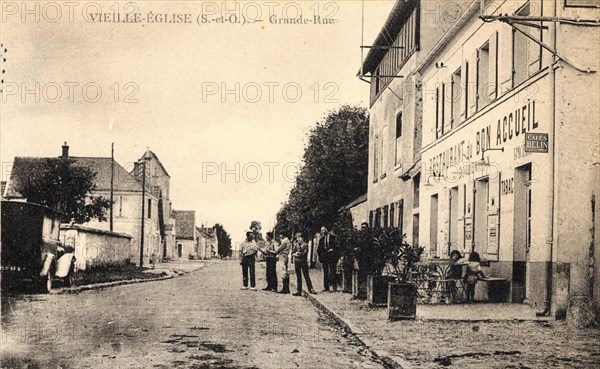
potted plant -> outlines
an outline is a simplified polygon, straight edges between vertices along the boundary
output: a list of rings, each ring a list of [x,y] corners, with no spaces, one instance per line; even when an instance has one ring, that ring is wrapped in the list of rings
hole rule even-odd
[[[372,254],[371,256],[373,245],[373,238],[377,231],[372,228],[365,228],[367,229],[353,231],[349,241],[354,253],[357,267],[353,272],[352,277],[352,295],[354,299],[367,299],[368,293],[367,289],[368,281],[368,275],[373,273],[374,264]]]
[[[352,274],[355,268],[355,252],[354,248],[349,240],[353,233],[353,230],[347,230],[342,232],[339,232],[338,239],[340,243],[341,251],[341,257],[339,263],[341,271],[341,284],[342,292],[351,293],[352,291]]]
[[[372,245],[370,254],[371,258],[371,266],[367,280],[367,299],[370,307],[376,307],[386,306],[388,298],[388,284],[397,278],[393,275],[383,275],[384,271],[389,263],[393,262],[397,255],[398,246],[402,243],[402,238],[398,230],[394,228],[378,228],[373,230],[372,241]]]
[[[421,259],[424,249],[423,247],[408,244],[404,239],[406,235],[403,235],[402,241],[397,248],[394,257],[389,261],[397,278],[397,282],[393,282],[388,285],[388,316],[390,320],[403,319],[416,319],[417,287],[411,280],[411,276],[415,266]]]
[[[341,270],[341,286],[342,292],[352,293],[352,284],[353,272],[355,269],[355,259],[356,255],[355,248],[355,243],[352,238],[355,237],[356,230],[354,229],[352,221],[352,216],[349,210],[346,210],[340,214],[334,226],[340,248],[340,257],[337,268]]]

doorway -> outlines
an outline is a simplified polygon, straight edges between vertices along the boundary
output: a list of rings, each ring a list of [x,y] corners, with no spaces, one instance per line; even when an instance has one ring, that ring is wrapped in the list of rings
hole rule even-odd
[[[449,234],[448,237],[449,241],[448,248],[448,256],[452,250],[458,250],[458,229],[459,231],[458,222],[458,211],[459,209],[458,204],[459,196],[458,191],[458,187],[455,187],[450,190],[449,197],[449,226],[448,230]]]
[[[430,215],[430,256],[434,257],[437,256],[438,231],[438,195],[436,194],[431,196]]]
[[[487,249],[488,223],[487,221],[488,213],[489,183],[489,178],[485,177],[476,181],[473,211],[474,211],[473,217],[474,221],[474,241],[473,250],[478,252],[481,255]]]
[[[531,185],[531,164],[526,165],[515,169],[514,188],[514,208],[513,245],[512,302],[521,303],[526,300],[526,286],[527,264],[529,249],[531,242]]]

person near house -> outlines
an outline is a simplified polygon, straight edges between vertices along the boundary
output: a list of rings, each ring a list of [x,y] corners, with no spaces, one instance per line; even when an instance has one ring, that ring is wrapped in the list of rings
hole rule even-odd
[[[469,262],[467,266],[467,270],[465,278],[465,284],[467,304],[474,301],[475,288],[477,281],[481,278],[486,278],[486,276],[482,271],[480,262],[481,262],[480,255],[474,251],[470,253]]]
[[[296,239],[292,246],[292,253],[297,281],[297,291],[294,296],[302,296],[302,275],[304,277],[309,293],[316,294],[314,289],[309,275],[308,260],[307,261],[308,253],[308,244],[305,242],[301,233],[296,233]]]
[[[278,284],[276,271],[277,255],[276,250],[279,245],[274,239],[273,232],[267,232],[266,235],[267,239],[260,251],[264,254],[266,263],[266,274],[267,286],[262,290],[268,291],[277,292],[277,284]]]
[[[323,283],[324,287],[323,292],[330,291],[330,287],[332,287],[333,291],[337,291],[337,264],[339,257],[339,246],[336,237],[329,232],[327,228],[323,226],[321,229],[321,235],[317,249],[319,260],[323,268]]]
[[[289,269],[288,271],[289,256],[291,249],[291,243],[289,239],[285,234],[281,233],[279,236],[280,241],[279,246],[275,251],[277,258],[277,263],[278,267],[282,280],[282,289],[278,293],[285,294],[290,294],[289,283]]]
[[[249,278],[250,280],[250,290],[256,290],[255,285],[255,262],[257,250],[257,245],[254,239],[254,235],[252,231],[246,231],[246,240],[242,243],[241,248],[242,258],[241,262],[243,278],[243,285],[242,289],[247,291],[248,287]]]

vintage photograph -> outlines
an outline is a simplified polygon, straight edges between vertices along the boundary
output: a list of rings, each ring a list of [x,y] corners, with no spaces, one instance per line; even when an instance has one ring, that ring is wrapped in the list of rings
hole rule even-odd
[[[497,369],[600,368],[600,0],[73,0],[0,0],[0,120],[1,270],[0,369],[441,369]]]

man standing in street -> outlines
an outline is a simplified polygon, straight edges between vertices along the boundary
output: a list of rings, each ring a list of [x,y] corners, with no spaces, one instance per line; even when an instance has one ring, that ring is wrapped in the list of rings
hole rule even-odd
[[[256,290],[255,285],[255,259],[257,251],[257,245],[254,239],[254,235],[252,231],[246,231],[246,240],[242,243],[241,247],[242,257],[241,263],[243,276],[243,285],[242,290],[248,290],[248,274],[250,274],[250,289],[254,291]]]
[[[267,239],[263,249],[259,250],[265,255],[266,265],[266,271],[267,287],[262,290],[277,292],[277,283],[278,285],[276,269],[277,257],[276,250],[278,243],[274,239],[272,232],[267,232],[266,235]]]
[[[279,236],[280,240],[280,244],[275,252],[277,256],[279,273],[282,278],[282,290],[278,293],[285,294],[290,294],[289,285],[289,269],[288,271],[289,256],[291,249],[291,243],[288,237],[287,237],[282,232]]]
[[[304,277],[308,290],[311,294],[316,294],[313,288],[309,273],[307,258],[308,254],[308,245],[304,240],[301,233],[296,233],[296,239],[292,246],[292,255],[294,259],[294,263],[295,271],[297,279],[297,293],[294,294],[294,296],[302,296],[302,275]]]
[[[338,248],[336,237],[330,234],[327,228],[323,226],[321,229],[321,236],[317,250],[319,260],[323,267],[324,289],[323,291],[330,291],[330,286],[332,287],[334,292],[337,291],[336,268],[339,257],[339,246]]]

